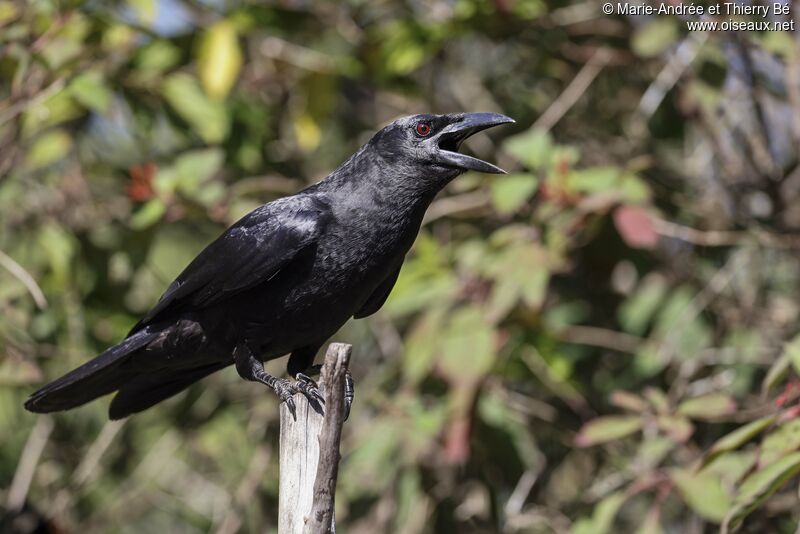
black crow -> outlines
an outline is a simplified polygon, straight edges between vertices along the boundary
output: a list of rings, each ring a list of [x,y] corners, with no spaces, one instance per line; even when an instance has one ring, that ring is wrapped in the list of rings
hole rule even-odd
[[[322,400],[314,382],[303,372],[308,372],[320,347],[351,317],[362,318],[374,313],[384,304],[398,276],[404,258],[417,235],[427,206],[447,183],[467,170],[503,174],[497,166],[457,152],[461,142],[476,132],[514,120],[496,113],[460,113],[441,115],[424,114],[401,118],[384,127],[330,176],[296,194],[267,203],[242,218],[206,247],[167,289],[157,304],[135,325],[124,340],[83,365],[36,391],[24,405],[29,411],[44,413],[73,408],[117,390],[109,410],[110,419],[119,419],[153,406],[213,372],[233,364],[242,378],[267,384],[294,413],[293,393],[299,391],[317,403]],[[286,372],[295,380],[268,375],[262,363],[290,353]]]

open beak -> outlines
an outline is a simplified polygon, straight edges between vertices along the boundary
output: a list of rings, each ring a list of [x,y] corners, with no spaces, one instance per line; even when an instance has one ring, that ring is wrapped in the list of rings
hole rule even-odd
[[[437,163],[464,170],[472,170],[486,173],[505,174],[505,171],[492,164],[458,152],[461,143],[467,138],[478,132],[501,124],[514,123],[514,120],[504,115],[496,113],[479,112],[454,115],[454,121],[443,129],[436,138],[439,150],[437,152]]]

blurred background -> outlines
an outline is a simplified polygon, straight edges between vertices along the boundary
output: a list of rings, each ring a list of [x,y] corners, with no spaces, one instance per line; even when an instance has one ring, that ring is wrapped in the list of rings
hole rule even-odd
[[[464,175],[435,201],[387,305],[377,315],[348,324],[334,339],[353,344],[357,398],[343,437],[336,521],[341,532],[702,533],[744,524],[745,532],[796,532],[800,459],[798,302],[800,231],[800,67],[796,37],[790,33],[689,33],[681,18],[602,16],[599,2],[576,0],[349,0],[345,2],[194,0],[0,2],[0,532],[276,532],[278,409],[275,396],[226,369],[163,404],[122,422],[107,421],[107,399],[50,418],[26,413],[21,404],[34,389],[119,341],[193,256],[237,218],[262,203],[294,192],[324,177],[388,121],[415,112],[500,111],[518,122],[470,139],[467,150],[510,171],[508,176]],[[282,374],[285,360],[269,367]]]

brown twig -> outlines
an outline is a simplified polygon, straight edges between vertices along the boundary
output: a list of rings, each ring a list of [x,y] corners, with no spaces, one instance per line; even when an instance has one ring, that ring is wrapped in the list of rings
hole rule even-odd
[[[320,446],[320,454],[314,486],[313,509],[304,530],[305,534],[327,534],[333,531],[333,523],[336,485],[340,456],[339,447],[344,416],[344,396],[345,376],[348,369],[352,346],[334,342],[328,349],[322,371],[322,381],[326,386],[326,413],[319,438]]]
[[[0,125],[4,124],[26,110],[29,107],[39,103],[53,95],[65,87],[66,82],[65,78],[59,78],[46,87],[29,99],[19,101],[11,105],[0,113]]]
[[[635,353],[641,346],[645,340],[639,337],[613,330],[589,326],[577,325],[573,325],[565,328],[556,334],[559,339],[571,343],[609,349],[625,353]]]
[[[41,289],[31,275],[21,266],[9,256],[0,250],[0,266],[4,267],[10,273],[24,284],[39,309],[45,309],[48,305],[47,301]]]
[[[700,230],[657,218],[651,219],[655,230],[659,235],[677,239],[700,246],[712,247],[723,246],[740,246],[745,244],[749,241],[754,241],[763,246],[782,249],[800,249],[800,236],[769,233],[760,230],[746,231],[722,231],[712,230],[708,231]]]
[[[586,91],[597,76],[609,61],[611,57],[609,50],[600,47],[592,56],[568,85],[533,125],[532,129],[550,130],[571,108]]]
[[[21,456],[6,499],[6,507],[9,512],[21,511],[24,506],[33,476],[42,453],[52,431],[54,424],[53,419],[49,416],[39,416],[23,448]]]

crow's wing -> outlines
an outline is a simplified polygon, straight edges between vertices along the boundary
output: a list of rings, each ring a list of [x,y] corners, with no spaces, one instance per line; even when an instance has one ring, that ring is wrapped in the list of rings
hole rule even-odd
[[[392,290],[398,278],[402,265],[401,264],[376,288],[367,300],[358,311],[354,314],[354,318],[358,319],[366,317],[378,311],[384,304]]]
[[[273,202],[259,208],[242,218],[202,251],[186,268],[168,288],[159,301],[130,332],[134,332],[142,327],[178,311],[208,307],[244,290],[258,285],[273,277],[302,251],[316,244],[319,236],[329,219],[330,210],[327,204],[314,197],[293,196]]]

